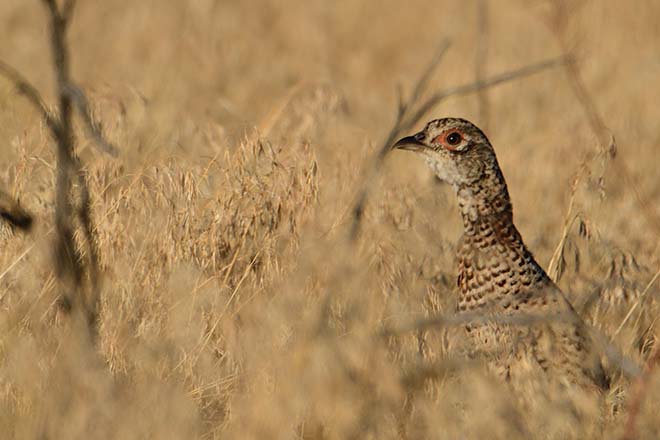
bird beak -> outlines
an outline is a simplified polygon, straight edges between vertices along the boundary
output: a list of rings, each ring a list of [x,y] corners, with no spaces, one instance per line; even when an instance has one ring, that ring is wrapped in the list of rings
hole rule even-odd
[[[412,136],[408,136],[401,139],[396,142],[392,147],[392,149],[400,149],[412,151],[421,151],[427,147],[422,141],[425,136],[423,131]]]

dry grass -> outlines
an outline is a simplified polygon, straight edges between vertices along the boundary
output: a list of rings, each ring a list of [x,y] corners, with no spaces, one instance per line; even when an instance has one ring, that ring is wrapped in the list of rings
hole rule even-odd
[[[55,148],[40,113],[19,97],[11,83],[0,79],[1,180],[5,190],[35,217],[32,231],[25,235],[2,225],[0,242],[0,433],[13,438],[577,438],[631,438],[633,426],[640,438],[660,437],[660,368],[649,368],[637,381],[630,376],[642,370],[657,348],[660,282],[650,283],[660,266],[658,164],[660,157],[657,98],[660,94],[658,2],[583,1],[558,20],[551,3],[509,0],[488,6],[487,65],[475,66],[475,47],[481,34],[478,2],[416,1],[402,9],[400,2],[261,2],[177,2],[116,0],[79,3],[69,36],[73,71],[108,139],[121,150],[117,159],[100,154],[79,126],[77,151],[86,169],[101,273],[97,345],[87,343],[79,326],[61,311],[51,249],[55,227]],[[391,154],[373,182],[357,242],[350,241],[351,209],[369,161],[373,160],[395,117],[397,82],[409,91],[443,36],[453,41],[428,89],[436,91],[482,77],[575,50],[581,91],[576,96],[575,73],[557,68],[490,89],[488,95],[455,97],[441,102],[427,116],[463,116],[479,124],[483,114],[509,184],[519,229],[540,261],[546,265],[553,259],[553,272],[607,350],[613,386],[601,405],[531,382],[523,398],[492,378],[479,360],[463,358],[461,333],[451,326],[383,335],[383,329],[402,328],[421,319],[453,311],[455,276],[453,250],[461,229],[450,189],[437,184],[420,161],[403,153]],[[14,65],[54,103],[45,15],[38,1],[0,1],[0,59]],[[602,133],[593,132],[593,111],[617,139],[617,156],[605,152]],[[593,103],[586,113],[583,92]]]

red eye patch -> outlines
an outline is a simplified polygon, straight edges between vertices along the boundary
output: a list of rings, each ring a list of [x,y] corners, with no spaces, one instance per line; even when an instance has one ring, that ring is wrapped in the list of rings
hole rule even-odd
[[[461,132],[455,129],[451,129],[442,133],[434,139],[435,142],[441,145],[448,150],[455,151],[459,145],[463,142],[463,136]]]

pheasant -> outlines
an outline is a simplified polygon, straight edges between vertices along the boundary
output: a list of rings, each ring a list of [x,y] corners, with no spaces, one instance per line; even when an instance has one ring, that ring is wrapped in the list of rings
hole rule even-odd
[[[392,148],[412,151],[422,155],[431,169],[440,179],[454,188],[463,222],[464,232],[457,249],[459,295],[456,312],[466,317],[469,339],[478,351],[490,353],[490,364],[498,374],[509,380],[513,380],[531,367],[536,371],[544,371],[547,377],[560,383],[606,389],[608,381],[585,325],[565,296],[536,261],[525,245],[513,221],[512,206],[504,177],[501,171],[493,148],[484,133],[469,121],[457,117],[432,120],[417,134],[400,139]]]

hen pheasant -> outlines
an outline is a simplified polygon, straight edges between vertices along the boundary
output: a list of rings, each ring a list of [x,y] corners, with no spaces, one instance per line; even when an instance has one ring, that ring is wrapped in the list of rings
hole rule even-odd
[[[498,164],[494,150],[484,133],[469,121],[456,118],[431,120],[421,132],[404,138],[395,143],[394,148],[413,151],[422,155],[437,177],[453,186],[465,229],[457,250],[459,295],[457,313],[473,318],[466,328],[471,340],[479,351],[491,353],[492,364],[498,373],[509,379],[513,379],[531,366],[534,371],[544,370],[549,378],[582,386],[607,388],[607,380],[585,325],[561,291],[542,269],[526,246],[513,222],[512,207],[505,180]]]

